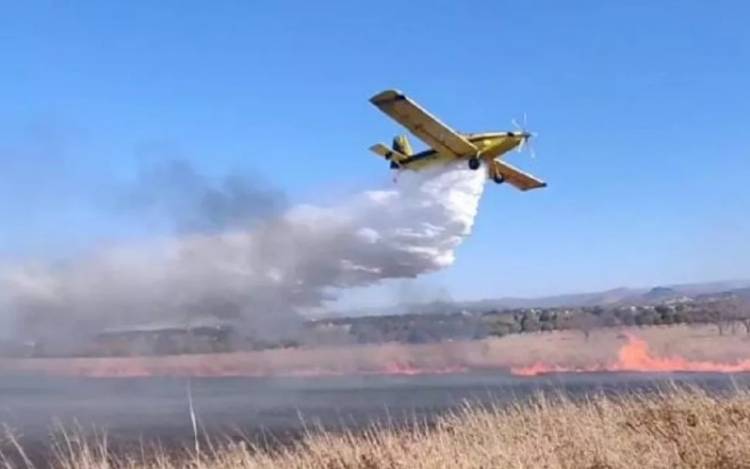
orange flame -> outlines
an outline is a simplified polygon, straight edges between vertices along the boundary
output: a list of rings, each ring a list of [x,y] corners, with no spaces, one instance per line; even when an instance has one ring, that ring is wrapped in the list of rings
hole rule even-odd
[[[560,365],[539,362],[527,367],[511,368],[511,373],[518,376],[535,376],[552,373],[614,372],[704,372],[727,373],[750,372],[750,359],[743,360],[733,363],[723,363],[708,361],[692,361],[680,356],[664,357],[655,357],[650,354],[647,343],[643,340],[630,334],[626,334],[628,341],[618,352],[617,361],[611,363],[580,367],[568,367]]]
[[[270,352],[247,352],[207,355],[151,357],[114,357],[58,359],[14,359],[0,360],[0,373],[13,372],[86,377],[138,377],[161,376],[228,377],[261,377],[278,376],[317,377],[351,375],[427,375],[464,373],[473,370],[509,372],[517,376],[535,376],[553,373],[610,372],[720,372],[727,373],[750,372],[750,359],[729,363],[706,361],[694,361],[678,356],[657,357],[652,355],[645,341],[627,333],[628,342],[620,348],[616,359],[608,363],[594,363],[590,365],[567,365],[542,362],[520,367],[509,367],[510,363],[497,355],[481,357],[463,354],[463,348],[448,349],[389,347],[381,346],[352,349],[350,354],[343,357],[341,349],[317,351],[286,350]]]

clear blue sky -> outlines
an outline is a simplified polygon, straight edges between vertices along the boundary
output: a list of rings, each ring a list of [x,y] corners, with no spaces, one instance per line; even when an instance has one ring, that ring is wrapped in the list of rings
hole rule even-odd
[[[367,102],[371,95],[387,87],[399,87],[461,131],[508,129],[512,117],[527,113],[532,130],[539,132],[536,161],[517,153],[508,160],[548,180],[549,188],[527,194],[488,185],[473,236],[459,249],[456,266],[422,280],[427,289],[445,289],[455,298],[534,295],[614,287],[750,277],[750,133],[750,33],[747,28],[750,4],[743,1],[674,1],[393,2],[185,2],[16,2],[4,5],[0,28],[0,259],[49,255],[84,247],[95,241],[138,233],[133,221],[107,214],[103,195],[135,173],[150,148],[187,159],[203,172],[218,175],[231,171],[260,173],[286,192],[292,201],[309,201],[382,185],[390,179],[385,165],[366,150],[369,144],[390,138],[399,128]]]

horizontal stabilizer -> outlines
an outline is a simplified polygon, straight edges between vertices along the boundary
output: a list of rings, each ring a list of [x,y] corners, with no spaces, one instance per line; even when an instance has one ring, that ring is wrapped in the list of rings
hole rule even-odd
[[[386,146],[385,144],[379,143],[370,147],[371,151],[383,157],[388,160],[398,162],[402,160],[407,158],[407,156]]]
[[[546,183],[529,174],[522,171],[504,162],[497,160],[493,160],[490,169],[490,177],[496,180],[502,179],[523,192],[532,189],[547,187]]]

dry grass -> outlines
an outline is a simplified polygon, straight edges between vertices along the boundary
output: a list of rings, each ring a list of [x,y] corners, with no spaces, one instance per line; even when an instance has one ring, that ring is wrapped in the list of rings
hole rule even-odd
[[[645,339],[655,357],[678,355],[690,360],[703,360],[728,363],[748,358],[750,339],[744,332],[719,336],[714,326],[679,326],[603,329],[593,331],[588,341],[580,332],[570,331],[514,335],[477,341],[413,345],[403,344],[353,345],[307,349],[292,349],[218,354],[153,357],[53,359],[0,359],[0,372],[82,376],[137,376],[160,375],[203,376],[247,376],[368,373],[414,369],[418,370],[499,369],[528,366],[540,361],[552,364],[586,367],[610,362],[616,359],[618,350],[627,342],[625,332]]]
[[[431,429],[415,425],[408,429],[374,428],[364,433],[337,434],[313,432],[294,446],[273,450],[263,450],[244,443],[224,443],[204,444],[199,454],[188,448],[175,454],[157,450],[114,456],[103,437],[93,444],[68,435],[58,441],[52,466],[66,469],[133,468],[171,469],[182,468],[297,468],[301,469],[388,468],[662,468],[690,467],[697,468],[750,468],[750,393],[739,391],[730,396],[713,397],[698,389],[675,389],[656,395],[641,395],[618,398],[599,396],[575,402],[560,396],[540,396],[527,403],[501,408],[476,408],[471,406],[441,419]]]

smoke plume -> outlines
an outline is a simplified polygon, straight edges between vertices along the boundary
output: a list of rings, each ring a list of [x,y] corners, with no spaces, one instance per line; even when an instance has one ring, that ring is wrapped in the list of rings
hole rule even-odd
[[[122,213],[135,215],[141,220],[146,219],[158,222],[166,219],[178,233],[213,232],[229,229],[251,229],[257,221],[277,216],[287,207],[286,199],[280,191],[272,189],[259,177],[236,173],[216,181],[196,171],[185,159],[172,159],[167,161],[141,166],[136,182],[125,188],[117,198],[116,206]]]
[[[95,329],[108,326],[160,321],[171,322],[206,316],[237,319],[256,329],[282,328],[308,309],[319,307],[339,289],[369,285],[386,278],[412,278],[451,265],[455,249],[471,231],[485,180],[484,171],[469,171],[464,164],[417,173],[403,173],[394,187],[361,193],[334,206],[299,205],[283,210],[272,208],[277,215],[255,218],[251,228],[244,224],[225,222],[247,215],[242,206],[243,190],[228,198],[220,194],[213,198],[217,206],[225,208],[205,230],[184,231],[177,235],[101,248],[63,264],[33,262],[0,267],[0,304],[4,304],[20,330],[32,336],[43,329],[57,331]]]

